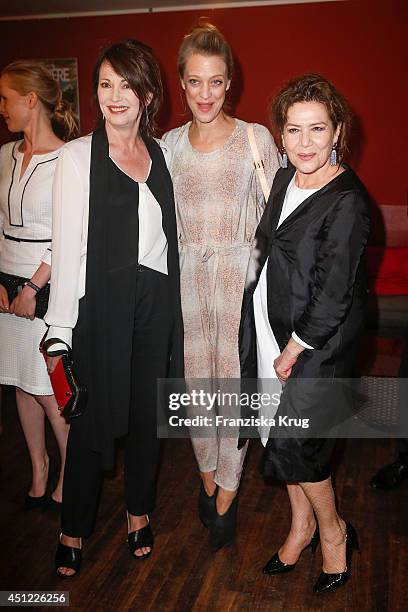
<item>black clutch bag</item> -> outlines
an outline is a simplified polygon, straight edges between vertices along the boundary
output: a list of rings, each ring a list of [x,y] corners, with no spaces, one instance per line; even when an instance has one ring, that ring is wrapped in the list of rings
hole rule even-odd
[[[10,304],[22,289],[25,283],[31,279],[0,272],[0,284],[4,286],[7,292],[9,301]],[[49,298],[50,286],[48,284],[37,292],[36,297],[35,317],[38,318],[43,319],[47,311]]]

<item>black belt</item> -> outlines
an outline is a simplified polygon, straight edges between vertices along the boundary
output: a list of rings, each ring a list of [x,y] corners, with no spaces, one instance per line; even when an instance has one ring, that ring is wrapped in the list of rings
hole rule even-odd
[[[51,239],[28,239],[18,238],[8,235],[3,231],[3,235],[5,239],[17,242],[38,243],[48,243],[52,241]]]

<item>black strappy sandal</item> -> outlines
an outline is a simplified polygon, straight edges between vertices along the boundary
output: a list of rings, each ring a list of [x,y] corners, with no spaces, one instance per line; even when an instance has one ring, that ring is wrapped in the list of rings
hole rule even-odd
[[[154,541],[154,537],[149,521],[146,526],[138,530],[128,533],[127,541],[130,552],[132,556],[136,559],[141,560],[145,560],[150,556],[153,549]],[[152,549],[147,553],[142,554],[144,555],[136,555],[134,554],[137,549],[145,548],[146,547]]]
[[[55,560],[55,566],[58,577],[65,579],[72,578],[78,574],[81,566],[82,558],[82,551],[80,548],[76,548],[64,545],[60,542],[56,551]],[[70,575],[61,573],[59,570],[62,567],[72,569],[75,573]]]

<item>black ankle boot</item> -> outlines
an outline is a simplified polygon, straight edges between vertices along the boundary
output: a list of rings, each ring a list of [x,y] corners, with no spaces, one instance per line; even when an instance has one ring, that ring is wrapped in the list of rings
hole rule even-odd
[[[216,509],[216,498],[218,490],[217,485],[212,496],[207,495],[202,481],[201,483],[200,490],[198,500],[198,514],[201,521],[205,528],[209,528],[212,521],[215,517]]]
[[[230,506],[224,515],[219,515],[216,508],[214,518],[210,524],[210,534],[209,539],[212,552],[216,552],[223,547],[228,545],[233,541],[236,530],[236,522],[238,501],[238,497],[235,496]]]
[[[263,568],[263,573],[267,575],[271,575],[287,573],[291,571],[297,566],[297,562],[293,564],[289,564],[283,563],[280,559],[277,551]],[[302,550],[305,550],[311,548],[314,554],[320,541],[319,531],[317,527],[309,544]]]
[[[357,534],[351,523],[346,522],[346,567],[343,572],[335,573],[328,573],[322,572],[314,585],[313,590],[315,593],[319,593],[332,591],[346,583],[350,575],[352,556],[354,550],[360,551]]]

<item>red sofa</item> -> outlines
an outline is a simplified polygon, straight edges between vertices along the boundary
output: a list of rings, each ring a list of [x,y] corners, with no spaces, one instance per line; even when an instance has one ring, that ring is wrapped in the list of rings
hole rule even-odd
[[[380,328],[394,327],[402,328],[408,321],[408,211],[406,206],[386,205],[372,207],[372,226],[367,254],[367,263],[369,282],[369,323]]]
[[[361,374],[380,376],[397,376],[403,347],[403,331],[408,322],[408,209],[404,206],[385,205],[372,207],[372,226],[367,254],[367,263],[369,282],[369,293],[366,332],[361,340],[357,368]]]

